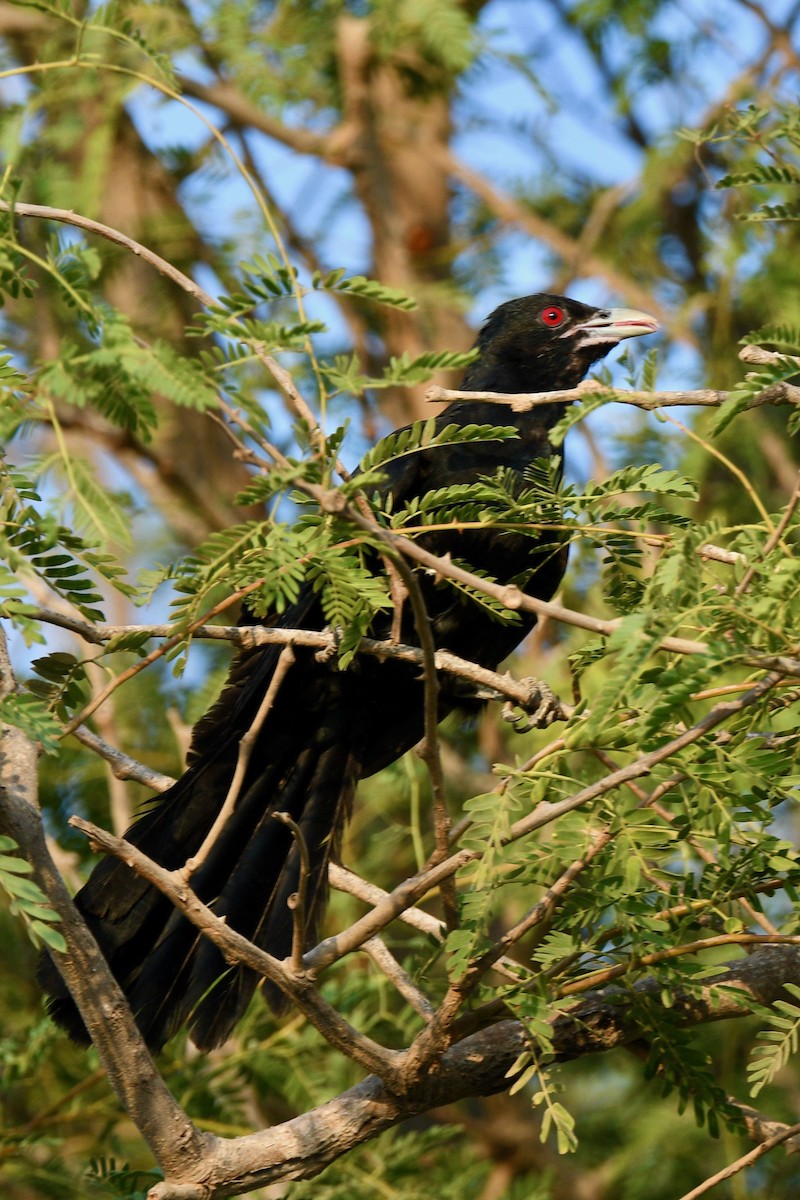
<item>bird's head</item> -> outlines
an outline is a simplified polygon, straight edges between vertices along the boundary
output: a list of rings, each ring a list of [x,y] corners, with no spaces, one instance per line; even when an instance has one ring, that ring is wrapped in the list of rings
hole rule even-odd
[[[624,308],[597,308],[558,295],[537,294],[508,301],[495,309],[485,323],[478,337],[479,357],[468,370],[463,383],[465,389],[519,393],[571,388],[577,385],[591,366],[622,340],[655,332],[660,328],[658,322],[646,313]]]

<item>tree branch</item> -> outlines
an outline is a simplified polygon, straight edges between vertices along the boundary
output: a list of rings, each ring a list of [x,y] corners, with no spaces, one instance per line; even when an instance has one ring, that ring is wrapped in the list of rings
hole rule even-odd
[[[336,166],[352,166],[355,160],[355,129],[348,123],[343,123],[324,133],[316,133],[304,127],[288,126],[254,103],[230,81],[217,79],[213,84],[204,84],[186,75],[180,75],[179,82],[183,92],[222,111],[237,126],[256,130],[299,153],[312,156]]]
[[[308,972],[298,973],[289,965],[256,946],[234,929],[195,895],[181,870],[171,871],[161,866],[124,838],[119,838],[74,815],[69,823],[88,837],[93,845],[126,863],[167,897],[179,911],[217,946],[228,961],[244,964],[277,986],[337,1050],[361,1066],[391,1080],[396,1077],[395,1061],[398,1055],[355,1029],[315,991],[312,977]]]
[[[225,798],[213,823],[197,852],[185,863],[182,872],[187,880],[200,868],[231,817],[238,801],[252,752],[260,732],[273,706],[278,692],[286,675],[296,660],[292,645],[285,645],[281,652],[273,674],[252,723],[240,740],[234,773]]]
[[[244,1137],[215,1140],[205,1157],[180,1175],[154,1186],[147,1200],[218,1200],[275,1182],[312,1178],[337,1158],[405,1119],[464,1098],[497,1094],[508,1087],[507,1073],[525,1045],[525,1030],[517,1021],[505,1020],[462,1039],[444,1053],[437,1070],[425,1076],[405,1096],[394,1093],[377,1076],[371,1076],[315,1110],[277,1126]],[[726,973],[692,993],[676,996],[675,1016],[684,1027],[749,1016],[751,1011],[741,993],[766,1006],[783,997],[785,982],[800,984],[800,951],[793,947],[762,947],[747,958],[730,963]],[[566,1061],[630,1044],[642,1035],[627,993],[613,988],[585,999],[569,1012],[555,1017],[551,1023],[555,1061]],[[636,990],[657,995],[661,986],[655,981],[643,981]],[[769,1128],[753,1123],[750,1133],[758,1137]]]
[[[702,1184],[682,1196],[679,1200],[695,1200],[705,1194],[719,1183],[731,1177],[757,1161],[764,1155],[776,1147],[798,1137],[800,1133],[800,1124],[792,1126],[785,1126],[753,1149],[719,1172],[705,1180]],[[798,1147],[794,1146],[793,1152],[798,1152]]]
[[[228,641],[243,649],[252,649],[264,645],[308,646],[327,652],[336,650],[336,636],[330,631],[273,628],[261,625],[231,626],[201,624],[191,631],[192,638]],[[446,651],[435,650],[434,663],[437,671],[467,679],[481,689],[496,693],[497,698],[505,698],[525,709],[530,705],[536,684],[529,679],[517,681],[507,672],[494,672]],[[91,622],[52,609],[40,607],[26,610],[29,616],[77,634],[90,643],[100,645],[126,633],[146,633],[151,637],[169,639],[169,646],[174,644],[175,626],[167,624],[140,624],[118,625]],[[425,652],[418,647],[379,639],[361,638],[357,652],[384,660],[402,661],[425,667]],[[575,709],[570,705],[561,705],[559,719],[568,720]],[[106,752],[95,746],[104,758]],[[155,790],[165,790],[155,784]],[[77,729],[70,731],[78,736]]]
[[[199,285],[168,261],[143,245],[114,228],[71,211],[49,206],[16,202],[10,203],[0,198],[0,212],[6,212],[14,216],[31,217],[65,223],[90,233],[96,234],[113,243],[121,246],[151,265],[160,273],[171,280],[206,307],[215,305],[215,299]]]
[[[32,876],[61,920],[60,929],[68,946],[67,952],[50,951],[75,999],[113,1089],[167,1174],[182,1169],[188,1155],[191,1160],[205,1154],[211,1141],[198,1131],[169,1093],[143,1041],[125,999],[96,944],[76,910],[47,849],[36,794],[37,750],[20,729],[3,725],[0,752],[0,828],[14,839],[33,869]],[[0,629],[0,692],[6,696],[16,690],[4,636]]]
[[[713,389],[659,391],[647,391],[611,388],[590,378],[574,388],[557,390],[552,392],[525,393],[471,392],[444,388],[434,385],[427,389],[426,398],[431,402],[444,403],[456,400],[477,400],[509,406],[514,412],[527,412],[539,407],[585,400],[588,396],[601,398],[605,401],[630,405],[645,411],[655,411],[669,407],[719,407],[731,398],[732,392]],[[767,404],[776,405],[783,404],[800,405],[800,388],[785,382],[780,382],[771,385],[748,402],[747,409],[753,409]]]

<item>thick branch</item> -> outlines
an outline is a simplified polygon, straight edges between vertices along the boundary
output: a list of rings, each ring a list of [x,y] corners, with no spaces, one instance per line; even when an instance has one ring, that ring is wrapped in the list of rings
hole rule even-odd
[[[331,1162],[386,1129],[422,1112],[468,1097],[491,1095],[508,1088],[507,1072],[526,1044],[521,1024],[508,1019],[463,1039],[444,1053],[436,1071],[424,1077],[404,1096],[394,1094],[374,1075],[311,1112],[276,1127],[239,1138],[217,1141],[205,1159],[187,1172],[152,1189],[148,1200],[208,1200],[209,1192],[217,1200],[275,1182],[312,1178]],[[770,1005],[783,996],[785,983],[800,984],[800,951],[793,947],[762,947],[748,957],[732,963],[726,973],[694,994],[676,996],[675,1016],[684,1027],[747,1016],[751,1012],[740,993],[745,993],[761,1004]],[[642,1037],[627,990],[611,989],[591,997],[552,1022],[555,1059],[565,1061],[625,1045]],[[660,984],[647,980],[637,990],[658,995]]]
[[[60,918],[60,929],[69,947],[65,954],[51,951],[77,1004],[114,1090],[147,1142],[158,1162],[169,1172],[180,1170],[187,1157],[195,1158],[205,1153],[210,1141],[196,1129],[169,1092],[154,1065],[123,996],[95,942],[76,910],[48,852],[36,799],[37,751],[21,730],[4,725],[0,754],[0,829],[14,839],[33,868],[33,877]],[[15,689],[4,634],[0,630],[0,681],[4,695]]]

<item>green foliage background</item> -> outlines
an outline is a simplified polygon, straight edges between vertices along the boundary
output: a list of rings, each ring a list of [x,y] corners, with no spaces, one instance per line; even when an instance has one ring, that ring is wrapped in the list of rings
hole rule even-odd
[[[131,143],[149,206],[119,225],[210,289],[216,303],[203,309],[154,275],[130,275],[129,254],[97,238],[8,214],[1,221],[3,487],[0,592],[24,687],[0,713],[42,744],[42,800],[72,883],[88,869],[87,847],[65,824],[71,811],[106,824],[119,798],[100,759],[60,733],[104,683],[152,649],[138,633],[101,645],[64,640],[40,622],[41,605],[66,606],[89,622],[132,623],[167,606],[182,635],[168,655],[116,691],[99,732],[158,771],[179,774],[186,726],[201,715],[224,677],[227,649],[191,641],[189,625],[238,588],[260,614],[292,602],[304,577],[318,585],[346,667],[373,615],[389,605],[387,581],[368,570],[380,533],[356,535],[348,515],[319,508],[320,488],[368,494],[382,463],[429,440],[432,427],[404,397],[439,371],[463,367],[462,346],[434,344],[431,311],[465,312],[477,294],[485,308],[515,290],[569,290],[585,274],[589,296],[646,291],[667,320],[662,378],[731,389],[729,402],[707,415],[656,418],[589,400],[569,414],[568,454],[584,465],[560,484],[547,463],[534,464],[526,493],[514,496],[501,478],[374,516],[377,524],[412,536],[438,522],[490,521],[502,527],[562,526],[573,545],[564,604],[619,623],[609,637],[550,622],[522,649],[513,674],[540,676],[576,709],[567,725],[515,735],[492,714],[470,727],[451,717],[442,732],[450,808],[471,821],[462,841],[484,853],[459,879],[461,925],[442,947],[405,927],[391,931],[393,951],[432,999],[464,974],[588,847],[599,846],[552,916],[518,947],[517,983],[480,983],[475,1007],[503,999],[532,1032],[532,1054],[519,1064],[514,1095],[466,1105],[385,1135],[288,1192],[292,1197],[446,1196],[674,1200],[747,1147],[727,1098],[753,1095],[775,1120],[795,1120],[798,1005],[788,1000],[748,1021],[683,1031],[669,1020],[675,992],[705,985],[736,946],[666,958],[673,946],[772,927],[796,937],[797,689],[790,680],[651,771],[639,790],[618,789],[516,843],[506,836],[541,800],[554,804],[675,737],[726,696],[737,698],[780,655],[796,659],[799,633],[795,409],[746,406],[765,387],[797,377],[789,356],[751,373],[735,357],[741,340],[800,355],[800,303],[796,286],[800,111],[790,99],[799,68],[776,16],[749,4],[721,6],[758,29],[761,51],[703,76],[703,56],[725,57],[724,15],[673,26],[672,3],[552,3],[551,35],[516,53],[501,25],[515,10],[444,2],[229,4],[204,6],[121,4],[82,12],[73,4],[2,5],[4,86],[2,198],[61,206],[115,225],[106,204]],[[92,1057],[67,1044],[41,1015],[31,942],[60,936],[10,844],[2,841],[0,873],[11,904],[0,914],[4,1194],[16,1200],[145,1194],[152,1164]],[[369,279],[380,255],[348,254],[339,213],[358,214],[381,241],[358,168],[321,149],[324,137],[352,115],[338,40],[344,17],[368,22],[373,71],[392,70],[419,105],[445,104],[467,150],[476,127],[531,146],[524,176],[483,173],[515,205],[511,220],[487,191],[456,183],[448,238],[409,280]],[[199,1057],[179,1038],[164,1054],[166,1080],[200,1126],[225,1136],[284,1120],[331,1097],[360,1078],[297,1014],[281,1022],[256,1003],[226,1052]],[[387,889],[416,869],[432,847],[429,782],[412,755],[363,785],[343,860]],[[646,974],[659,985],[655,995],[624,991],[646,1031],[637,1052],[551,1066],[548,1020],[594,980],[628,987]],[[323,992],[359,1028],[391,1047],[407,1045],[421,1025],[364,955],[326,974]],[[596,97],[638,165],[631,184],[589,168],[569,139],[583,111],[558,70],[558,44],[569,36],[597,78]],[[282,159],[271,148],[313,159],[324,182],[313,223],[276,196]],[[716,1193],[746,1200],[793,1194],[800,1182],[795,1161],[776,1154]],[[289,367],[322,432],[285,408],[263,361],[271,353]],[[386,437],[357,481],[341,482],[337,458],[353,460],[401,415],[421,417],[408,437]],[[242,118],[208,106],[196,81],[218,71],[251,106]],[[527,214],[537,217],[536,280],[520,289],[514,260]],[[648,391],[657,385],[655,358],[626,358],[612,378]],[[491,111],[491,83],[515,75],[521,112]],[[331,931],[356,918],[363,906],[337,892],[327,919]],[[706,642],[703,656],[658,651],[665,636]],[[745,558],[730,565],[700,555],[708,541]],[[479,439],[498,432],[475,427],[439,436]],[[680,773],[656,808],[641,800]],[[125,802],[134,809],[147,793],[136,784]],[[666,96],[671,117],[651,115]]]

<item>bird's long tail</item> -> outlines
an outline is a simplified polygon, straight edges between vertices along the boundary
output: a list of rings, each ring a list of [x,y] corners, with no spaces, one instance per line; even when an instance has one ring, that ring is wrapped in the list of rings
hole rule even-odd
[[[307,945],[316,931],[327,896],[327,863],[346,819],[360,772],[348,738],[322,726],[310,735],[307,726],[300,744],[287,735],[281,748],[248,772],[237,805],[190,880],[192,889],[235,929],[279,959],[291,952],[294,922],[291,901],[301,882],[301,858],[295,833],[273,815],[285,811],[296,824],[310,860],[303,914]],[[259,979],[249,968],[228,966],[217,948],[173,908],[170,901],[118,859],[103,859],[75,900],[127,997],[145,1040],[157,1049],[186,1023],[198,1048],[210,1048],[223,1042],[245,1010]],[[198,852],[214,822],[232,779],[235,754],[198,761],[127,833],[128,839],[166,868],[177,869]],[[40,965],[40,982],[49,996],[49,1012],[77,1040],[87,1042],[86,1031],[77,1009],[51,958],[45,954]]]

